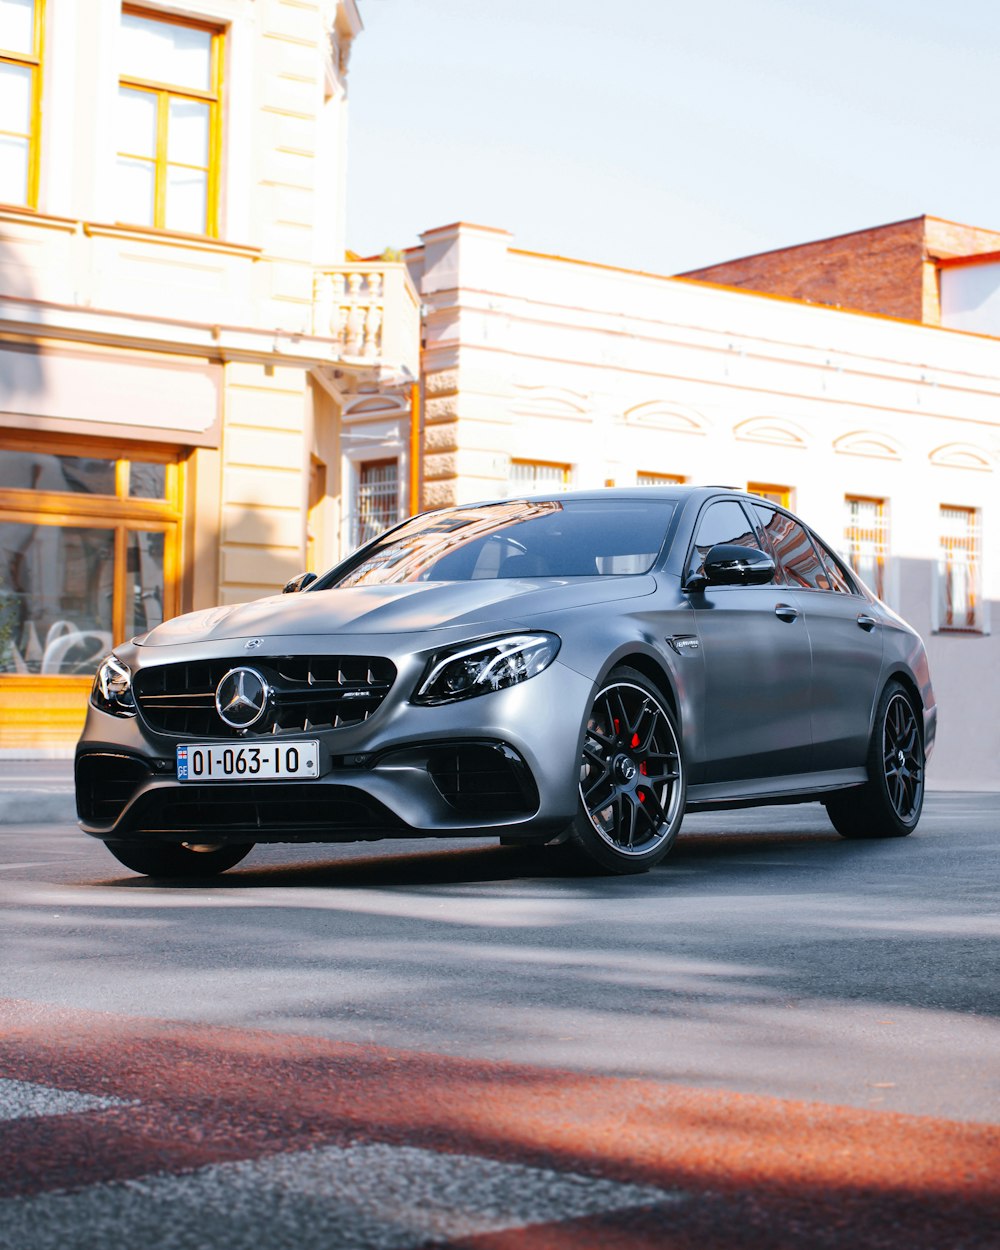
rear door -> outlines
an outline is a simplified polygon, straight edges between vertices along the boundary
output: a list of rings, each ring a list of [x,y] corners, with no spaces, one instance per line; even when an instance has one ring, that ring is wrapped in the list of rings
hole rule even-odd
[[[792,597],[803,613],[812,651],[811,732],[813,743],[812,769],[822,771],[863,766],[866,758],[872,712],[878,691],[883,655],[883,631],[877,607],[861,594],[852,576],[835,555],[788,515],[755,503],[768,540],[792,590]]]

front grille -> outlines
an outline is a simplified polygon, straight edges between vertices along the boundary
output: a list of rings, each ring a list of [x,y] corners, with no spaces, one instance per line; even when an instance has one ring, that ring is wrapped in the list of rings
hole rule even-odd
[[[140,669],[134,680],[134,692],[142,718],[153,732],[176,737],[238,737],[237,731],[220,719],[215,704],[215,690],[226,673],[235,667],[253,667],[274,690],[274,705],[267,716],[248,735],[299,733],[315,729],[341,728],[362,723],[378,709],[396,678],[396,668],[386,657],[286,656],[248,662],[231,658],[154,666]]]
[[[314,786],[301,783],[238,785],[216,783],[201,785],[191,784],[148,792],[137,800],[128,816],[128,834],[191,834],[204,841],[224,840],[279,841],[311,840],[334,841],[397,836],[405,828],[399,818],[372,798],[349,786]]]
[[[538,807],[538,794],[529,770],[519,755],[509,746],[499,743],[459,743],[431,751],[427,760],[428,772],[438,791],[454,810],[466,816],[481,819],[496,816],[531,815]]]
[[[111,824],[117,819],[139,787],[151,776],[150,769],[141,761],[131,756],[108,753],[91,753],[78,757],[75,768],[77,811],[80,819],[90,824]]]

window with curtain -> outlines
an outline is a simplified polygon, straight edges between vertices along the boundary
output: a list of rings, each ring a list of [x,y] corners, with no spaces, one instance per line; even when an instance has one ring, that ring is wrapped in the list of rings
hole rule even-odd
[[[513,459],[510,466],[508,494],[516,494],[568,489],[571,482],[571,466],[567,464]]]
[[[947,630],[982,632],[984,628],[983,609],[980,587],[981,557],[979,515],[975,508],[945,505],[940,507],[940,552],[938,570],[938,627]]]
[[[885,500],[880,498],[849,496],[845,496],[845,522],[842,555],[858,575],[880,599],[886,599],[886,570],[888,551],[888,514]]]
[[[121,16],[120,45],[121,54],[117,116],[118,220],[128,224],[154,226],[191,234],[217,234],[218,220],[218,139],[220,120],[220,78],[222,33],[213,27],[126,7]]]

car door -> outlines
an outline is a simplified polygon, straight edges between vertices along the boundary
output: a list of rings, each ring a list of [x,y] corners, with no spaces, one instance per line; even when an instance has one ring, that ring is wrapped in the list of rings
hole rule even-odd
[[[812,651],[811,733],[813,744],[812,769],[822,771],[861,767],[866,760],[872,712],[877,696],[883,656],[883,631],[877,606],[860,593],[851,575],[831,551],[788,515],[754,504],[765,527],[765,534],[792,590],[792,598],[802,612]]]
[[[703,656],[704,682],[702,753],[694,783],[721,783],[799,773],[808,770],[811,756],[810,692],[811,682],[811,651],[801,612],[785,586],[772,583],[761,586],[707,586],[689,595]],[[687,569],[687,576],[697,575],[711,546],[723,542],[761,548],[753,523],[738,500],[732,498],[711,501],[699,516]]]

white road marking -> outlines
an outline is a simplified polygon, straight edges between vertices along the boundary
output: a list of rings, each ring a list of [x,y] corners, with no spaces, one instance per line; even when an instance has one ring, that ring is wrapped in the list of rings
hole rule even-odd
[[[223,1245],[228,1250],[294,1250],[321,1245],[326,1250],[408,1250],[468,1236],[682,1200],[683,1194],[480,1158],[377,1143],[360,1143],[209,1166],[181,1175],[156,1174],[136,1180],[96,1184],[77,1192],[55,1192],[0,1201],[0,1246],[8,1250],[135,1250],[136,1246],[156,1246],[156,1250],[202,1250]]]
[[[0,1078],[0,1122],[25,1118],[62,1115],[106,1109],[113,1107],[136,1105],[132,1102],[114,1097],[102,1097],[64,1090],[39,1084]]]

